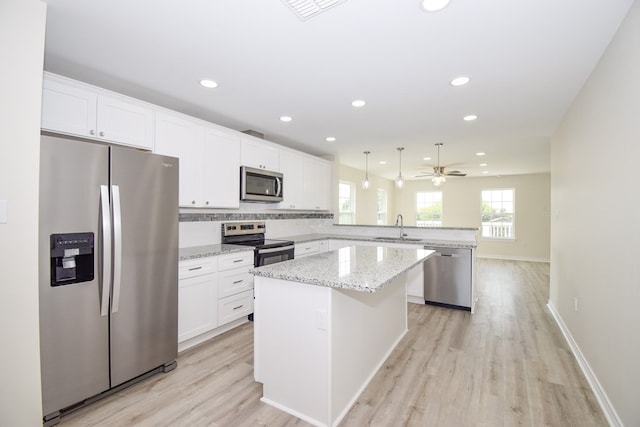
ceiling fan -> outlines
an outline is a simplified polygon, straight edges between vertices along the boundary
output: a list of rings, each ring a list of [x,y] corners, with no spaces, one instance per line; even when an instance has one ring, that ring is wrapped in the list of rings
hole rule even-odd
[[[415,178],[421,177],[432,176],[432,182],[435,186],[439,186],[446,182],[446,176],[466,176],[466,174],[456,170],[445,172],[445,166],[440,166],[440,161],[439,157],[440,153],[440,148],[444,143],[436,143],[435,145],[437,148],[437,166],[433,166],[433,173],[425,173],[420,175],[416,175]]]

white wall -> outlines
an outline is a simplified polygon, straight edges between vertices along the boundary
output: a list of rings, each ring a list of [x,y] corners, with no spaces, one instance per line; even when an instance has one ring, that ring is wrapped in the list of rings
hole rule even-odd
[[[0,225],[0,289],[2,293],[0,316],[0,341],[2,345],[0,356],[0,424],[8,426],[36,426],[42,424],[39,347],[38,276],[38,187],[40,127],[40,114],[46,5],[38,0],[1,0],[0,5],[0,52],[2,76],[0,80],[0,173],[0,200],[8,200],[8,222]]]
[[[640,261],[640,131],[638,116],[640,109],[640,4],[636,1],[614,39],[572,106],[552,140],[551,218],[551,289],[550,304],[557,310],[612,405],[620,421],[629,427],[640,425],[639,385],[640,380]],[[574,310],[574,298],[578,298],[578,311]]]
[[[440,188],[443,193],[443,227],[480,227],[481,201],[481,193],[482,189],[507,188],[514,188],[516,193],[515,216],[515,240],[503,241],[478,238],[478,256],[539,261],[550,261],[550,220],[549,216],[550,196],[550,174],[530,174],[498,177],[466,178],[451,178]],[[438,191],[429,180],[415,180],[407,181],[402,189],[395,189],[392,181],[387,181],[394,200],[391,206],[390,217],[391,225],[396,214],[402,214],[405,226],[416,226],[415,206],[416,191]],[[376,224],[364,220],[361,211],[371,212],[375,207],[361,206],[364,191],[359,191],[356,197],[356,209],[358,224]],[[361,171],[340,166],[341,179],[346,179],[363,175]]]
[[[363,170],[360,170],[340,164],[338,167],[339,180],[351,182],[356,186],[356,224],[367,225],[376,225],[377,221],[377,189],[383,189],[387,191],[388,199],[388,203],[387,224],[393,224],[394,218],[394,208],[393,204],[394,200],[393,194],[394,190],[394,182],[390,180],[374,175],[369,174],[370,186],[368,190],[362,189],[362,183],[365,174]],[[336,207],[335,214],[335,221],[337,222],[339,217],[337,199],[338,201],[337,183],[333,193]]]

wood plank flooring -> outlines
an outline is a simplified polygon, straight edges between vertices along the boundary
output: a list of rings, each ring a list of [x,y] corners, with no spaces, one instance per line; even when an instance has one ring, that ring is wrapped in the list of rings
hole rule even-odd
[[[436,426],[441,427],[488,426],[606,426],[607,422],[560,332],[547,310],[549,264],[478,259],[478,302],[476,314],[432,306],[409,304],[409,332],[394,351],[344,419],[340,426]],[[310,425],[260,402],[261,385],[253,381],[252,324],[248,323],[180,355],[177,369],[169,374],[159,374],[64,418],[61,426],[306,426]]]

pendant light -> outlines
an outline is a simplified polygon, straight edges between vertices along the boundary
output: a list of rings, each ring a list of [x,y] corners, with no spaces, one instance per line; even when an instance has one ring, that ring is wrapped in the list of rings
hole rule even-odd
[[[399,153],[399,173],[395,181],[395,184],[398,189],[402,188],[404,184],[404,179],[402,175],[401,166],[401,154],[404,149],[404,147],[398,147],[397,149]]]
[[[362,187],[365,191],[369,188],[370,184],[368,176],[368,156],[370,153],[370,151],[366,151],[364,152],[365,156],[365,177],[363,181],[362,182]]]
[[[442,143],[439,143],[435,144],[437,148],[437,168],[435,168],[435,172],[433,177],[432,178],[432,182],[434,186],[438,187],[446,182],[446,178],[443,174],[443,169],[445,169],[440,166],[440,147],[444,144]]]

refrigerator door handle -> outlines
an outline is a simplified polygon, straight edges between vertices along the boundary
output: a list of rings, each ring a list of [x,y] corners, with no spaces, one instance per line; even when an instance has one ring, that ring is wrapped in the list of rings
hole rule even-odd
[[[122,229],[119,186],[117,185],[112,185],[112,198],[113,220],[113,233],[114,237],[113,246],[113,282],[112,313],[118,312],[119,306],[121,286],[122,266]]]
[[[104,185],[100,185],[101,206],[101,210],[103,253],[102,278],[101,315],[103,317],[108,315],[109,307],[109,299],[111,280],[112,248],[111,223],[109,207],[109,193],[108,186]]]

